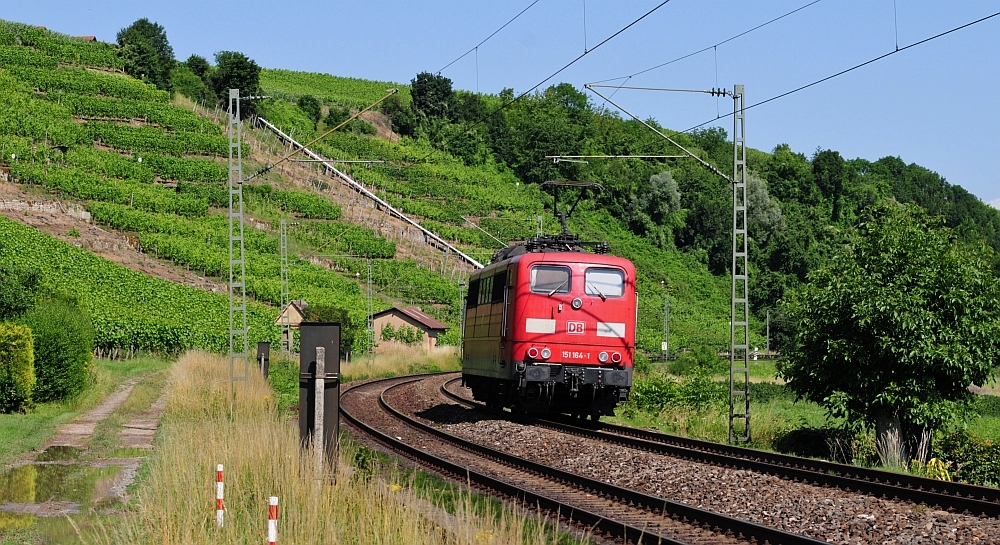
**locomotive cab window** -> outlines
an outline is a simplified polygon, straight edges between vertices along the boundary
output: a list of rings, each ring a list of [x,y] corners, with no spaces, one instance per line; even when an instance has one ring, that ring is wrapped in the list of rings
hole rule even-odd
[[[481,305],[487,304],[491,302],[493,283],[494,277],[490,276],[491,277],[485,277],[480,279],[478,298],[478,304]]]
[[[506,287],[507,275],[507,270],[503,270],[493,275],[493,281],[491,302],[496,303],[503,302],[504,298],[504,292]]]
[[[536,265],[531,268],[530,273],[530,288],[532,292],[551,294],[558,293],[569,293],[571,286],[571,272],[569,267],[545,265]]]
[[[591,268],[586,270],[585,275],[585,293],[588,295],[598,296],[604,299],[608,297],[621,297],[624,292],[624,274],[620,269],[598,268]]]
[[[477,279],[470,281],[467,294],[466,295],[466,304],[467,308],[475,307],[478,305],[479,291],[480,280]]]

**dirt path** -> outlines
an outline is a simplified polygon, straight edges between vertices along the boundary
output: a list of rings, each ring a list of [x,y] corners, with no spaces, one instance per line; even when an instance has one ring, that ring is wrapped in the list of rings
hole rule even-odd
[[[148,408],[131,419],[128,423],[124,425],[119,435],[122,447],[152,449],[152,441],[166,406],[167,399],[165,387],[157,400]]]
[[[98,406],[68,423],[61,426],[54,437],[42,447],[41,451],[54,446],[66,446],[80,448],[85,447],[88,441],[93,434],[98,424],[118,408],[128,397],[134,387],[143,379],[145,375],[141,375],[125,381]]]

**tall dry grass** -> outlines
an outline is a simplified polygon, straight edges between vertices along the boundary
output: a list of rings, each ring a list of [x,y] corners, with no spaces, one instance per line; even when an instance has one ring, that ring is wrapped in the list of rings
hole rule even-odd
[[[335,485],[317,484],[322,478],[311,463],[312,457],[300,453],[297,425],[278,415],[274,396],[264,379],[252,375],[248,384],[240,384],[231,411],[227,360],[207,353],[187,353],[175,364],[169,380],[168,405],[145,474],[132,499],[131,513],[92,541],[104,543],[213,544],[259,543],[265,540],[268,496],[279,497],[278,543],[311,544],[403,544],[426,543],[522,544],[543,543],[552,535],[534,531],[538,524],[510,512],[477,513],[472,501],[458,502],[457,511],[447,524],[431,519],[408,506],[407,484],[395,476],[353,472],[346,462],[351,453],[342,453]],[[225,464],[225,528],[215,527],[214,496],[215,465]]]
[[[386,343],[379,347],[377,355],[373,358],[369,358],[362,355],[348,362],[342,363],[341,374],[346,380],[356,380],[366,378],[395,376],[417,372],[444,371],[458,371],[461,367],[458,348],[449,346],[436,348],[428,352],[419,347],[412,347],[396,343]]]

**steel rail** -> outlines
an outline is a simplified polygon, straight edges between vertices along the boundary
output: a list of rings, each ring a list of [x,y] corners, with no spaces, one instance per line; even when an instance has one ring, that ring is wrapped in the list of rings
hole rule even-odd
[[[565,419],[521,416],[518,420],[575,435],[599,439],[635,448],[717,465],[736,467],[823,486],[828,486],[906,501],[993,517],[1000,516],[1000,489],[939,480],[781,454],[681,437],[634,428],[603,423],[589,423],[584,427],[567,423]],[[465,405],[485,409],[484,405],[467,399],[448,390],[447,386],[461,379],[454,379],[442,385],[441,390],[449,398]]]
[[[382,409],[409,426],[483,458],[492,460],[558,484],[567,485],[611,499],[631,509],[648,510],[661,520],[671,519],[685,522],[694,527],[712,527],[716,532],[741,537],[745,540],[772,544],[816,544],[824,542],[810,538],[634,491],[564,471],[458,438],[412,418],[391,406],[385,399],[385,393],[423,379],[416,378],[399,382],[386,388],[379,396],[379,404]],[[641,528],[619,521],[613,521],[604,516],[495,479],[406,444],[366,425],[348,411],[342,402],[341,411],[353,424],[391,447],[405,452],[429,464],[516,498],[525,503],[537,505],[554,512],[571,513],[572,518],[602,532],[618,536],[634,543],[685,543],[665,536],[655,535],[649,527]]]

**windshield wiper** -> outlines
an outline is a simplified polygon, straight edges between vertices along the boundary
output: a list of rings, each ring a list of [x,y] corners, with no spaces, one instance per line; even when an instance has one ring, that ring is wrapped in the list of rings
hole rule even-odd
[[[569,278],[567,277],[563,282],[547,294],[550,298],[553,295],[565,286],[568,282]]]
[[[596,291],[602,300],[603,301],[601,302],[606,301],[607,297],[593,284],[588,282],[587,285]]]

